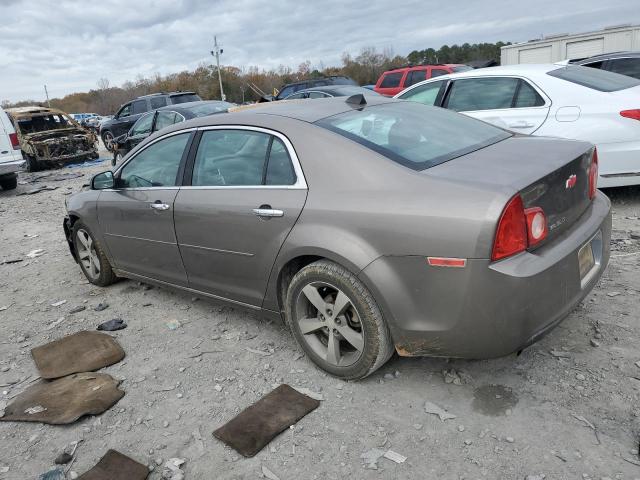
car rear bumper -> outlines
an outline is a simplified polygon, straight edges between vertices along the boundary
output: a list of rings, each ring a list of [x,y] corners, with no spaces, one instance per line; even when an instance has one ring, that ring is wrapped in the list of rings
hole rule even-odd
[[[0,163],[0,175],[6,175],[19,172],[24,168],[26,161],[24,160],[15,160],[17,161],[12,161]]]
[[[599,163],[599,172],[598,187],[605,188],[640,184],[640,140],[637,141],[597,144]]]
[[[572,311],[596,284],[608,262],[611,230],[611,212],[609,199],[601,192],[571,230],[531,253],[525,252],[504,260],[492,263],[487,259],[468,259],[464,268],[433,267],[428,265],[425,256],[381,257],[369,265],[360,273],[360,277],[371,290],[383,311],[389,325],[396,349],[403,356],[436,356],[470,358],[494,358],[517,351],[534,342],[555,326]],[[578,262],[578,251],[591,241],[596,265],[588,274],[581,279]]]

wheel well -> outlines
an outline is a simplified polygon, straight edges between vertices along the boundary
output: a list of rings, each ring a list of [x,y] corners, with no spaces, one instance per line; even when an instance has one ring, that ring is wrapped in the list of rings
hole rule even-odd
[[[277,298],[279,311],[282,311],[285,303],[287,289],[292,279],[296,273],[306,266],[319,260],[325,259],[324,257],[311,255],[306,255],[294,258],[288,261],[281,269],[278,277],[277,286]]]

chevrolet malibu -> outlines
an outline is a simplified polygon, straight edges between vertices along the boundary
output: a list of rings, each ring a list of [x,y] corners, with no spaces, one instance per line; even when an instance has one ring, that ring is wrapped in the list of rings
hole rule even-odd
[[[328,373],[346,379],[365,378],[393,355],[486,358],[501,356],[523,349],[557,325],[591,290],[608,262],[611,225],[610,201],[597,190],[597,153],[591,143],[518,135],[451,111],[409,102],[357,95],[311,102],[280,102],[180,123],[152,135],[135,148],[119,168],[95,175],[90,188],[69,198],[63,227],[73,256],[90,282],[105,287],[121,277],[172,287],[284,319],[309,358]]]

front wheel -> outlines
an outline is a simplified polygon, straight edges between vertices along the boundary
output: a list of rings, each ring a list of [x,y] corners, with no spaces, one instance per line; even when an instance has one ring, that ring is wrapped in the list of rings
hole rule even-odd
[[[108,286],[116,281],[116,277],[106,256],[100,244],[93,236],[89,230],[79,219],[73,226],[72,234],[72,238],[78,262],[83,272],[90,283],[100,286]]]
[[[0,177],[0,187],[5,190],[12,190],[17,188],[17,182],[18,180],[17,175],[13,174],[14,175],[11,175]]]
[[[357,277],[343,267],[330,261],[323,260],[310,264],[302,269],[293,277],[287,291],[285,309],[285,318],[297,341],[312,361],[332,375],[347,380],[364,378],[374,372],[390,358],[393,352],[391,337],[381,312],[372,295]]]
[[[102,133],[102,140],[105,147],[108,151],[112,152],[114,148],[114,135],[108,130]]]

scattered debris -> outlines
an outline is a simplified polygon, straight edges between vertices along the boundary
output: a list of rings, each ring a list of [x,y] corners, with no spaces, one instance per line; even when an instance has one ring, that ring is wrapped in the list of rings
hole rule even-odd
[[[1,306],[0,309],[0,311],[4,311],[8,309],[10,307],[8,306]]]
[[[30,351],[42,378],[47,379],[59,378],[74,373],[93,371],[116,363],[123,359],[125,355],[124,351],[113,337],[104,333],[81,331],[63,338],[35,348]]]
[[[406,461],[407,457],[404,456],[398,453],[391,450],[387,450],[384,454],[383,456],[388,459],[393,461],[396,463],[402,463]]]
[[[67,300],[60,300],[60,301],[52,303],[51,306],[56,307],[58,307],[67,303]]]
[[[365,464],[365,468],[374,470],[378,469],[377,461],[386,453],[384,450],[376,449],[374,448],[362,454],[361,457]]]
[[[184,480],[184,473],[181,469],[181,466],[185,463],[185,459],[179,458],[171,458],[165,462],[163,471],[162,476],[163,479],[172,480]]]
[[[167,322],[166,325],[169,329],[170,330],[175,330],[181,327],[182,325],[180,321],[174,319]]]
[[[0,261],[0,265],[7,264],[11,264],[18,263],[23,261],[23,259],[19,258],[10,258],[12,259],[4,260],[1,263]]]
[[[39,193],[45,191],[52,191],[57,189],[59,187],[55,186],[52,187],[45,185],[38,187],[18,193],[17,196],[27,195],[31,195]]]
[[[600,345],[600,344],[597,340],[593,339],[591,339],[590,342],[591,346],[595,347],[599,347]]]
[[[547,477],[546,476],[545,474],[538,474],[534,475],[527,475],[525,478],[525,480],[543,480]]]
[[[35,258],[44,255],[45,251],[44,249],[36,249],[31,251],[25,255],[28,258]]]
[[[269,470],[266,466],[262,465],[261,467],[262,473],[264,477],[270,480],[280,480],[278,476],[274,474],[271,470]]]
[[[640,361],[636,362],[635,361],[635,366],[638,366],[636,367],[640,368]]]
[[[443,370],[442,373],[445,384],[452,384],[460,386],[464,383],[459,373],[453,368],[449,370]]]
[[[38,480],[65,480],[65,475],[64,470],[58,467],[54,469],[39,475]]]
[[[55,321],[50,324],[46,327],[46,330],[51,330],[56,327],[65,320],[65,317],[60,317]]]
[[[82,305],[75,307],[68,312],[69,314],[73,314],[81,312],[87,309],[86,308],[86,307]]]
[[[147,478],[149,473],[148,467],[115,450],[108,450],[107,452],[93,468],[78,477],[79,480],[143,480]],[[169,478],[181,479],[184,477],[170,477]]]
[[[609,292],[608,291],[607,296],[611,297],[615,297],[616,296],[621,295],[621,292],[615,291],[611,292]]]
[[[553,356],[557,358],[571,358],[571,356],[570,352],[563,351],[557,350],[551,350],[550,353]]]
[[[264,356],[268,356],[272,355],[272,353],[264,351],[254,349],[247,347],[245,347],[245,351],[246,350],[249,352]]]
[[[226,424],[214,431],[214,436],[236,450],[245,457],[253,457],[277,435],[301,419],[320,405],[319,401],[300,393],[288,385],[284,384],[278,387],[247,408]]]
[[[55,464],[64,465],[68,464],[73,458],[74,457],[70,454],[66,452],[63,452],[58,455],[54,461]]]
[[[108,331],[115,331],[125,329],[128,325],[121,319],[117,318],[102,323],[98,325],[97,330]]]
[[[426,413],[437,415],[440,419],[443,422],[449,419],[455,419],[456,415],[449,413],[437,405],[429,401],[426,401],[424,407]]]
[[[119,382],[107,374],[95,373],[79,373],[49,382],[45,381],[32,386],[14,398],[12,402],[6,406],[4,414],[0,421],[28,421],[52,424],[68,424],[85,415],[96,415],[105,411],[119,401],[124,395],[124,391],[118,389]]]
[[[601,444],[596,427],[583,416],[582,415],[578,415],[574,413],[571,413],[572,416],[585,424],[585,426],[592,429],[596,438],[598,444]]]
[[[102,302],[100,303],[94,307],[94,311],[98,312],[107,309],[109,305],[105,302]]]

